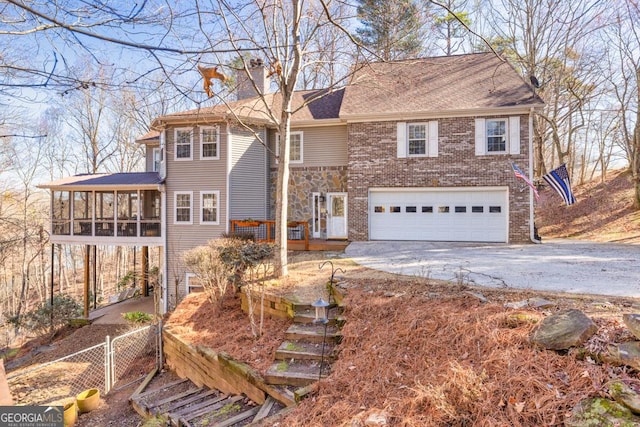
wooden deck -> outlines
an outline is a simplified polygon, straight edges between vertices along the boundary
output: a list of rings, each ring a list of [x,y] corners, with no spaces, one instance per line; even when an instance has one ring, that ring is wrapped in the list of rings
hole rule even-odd
[[[333,240],[313,239],[309,240],[308,251],[342,251],[348,246],[350,242],[346,240]],[[305,251],[305,240],[288,240],[288,250]]]

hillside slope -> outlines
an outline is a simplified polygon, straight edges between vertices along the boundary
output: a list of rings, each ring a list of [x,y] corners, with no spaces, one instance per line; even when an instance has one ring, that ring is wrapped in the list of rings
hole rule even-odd
[[[609,173],[605,182],[601,183],[599,179],[580,185],[573,185],[573,191],[577,201],[574,205],[566,206],[560,196],[552,189],[547,187],[540,192],[540,199],[536,205],[535,220],[540,236],[545,239],[566,237],[592,241],[626,243],[640,243],[640,211],[634,209],[632,205],[633,189],[630,173],[624,170],[617,170]]]

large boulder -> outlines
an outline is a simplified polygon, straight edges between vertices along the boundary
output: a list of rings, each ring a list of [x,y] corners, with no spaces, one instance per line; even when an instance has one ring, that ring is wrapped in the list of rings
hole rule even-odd
[[[565,419],[565,427],[632,427],[640,425],[640,417],[634,416],[628,408],[614,401],[602,398],[584,399],[576,405],[571,412],[571,416]]]
[[[623,321],[628,328],[634,336],[638,339],[640,339],[640,314],[623,314]]]
[[[554,314],[544,319],[534,333],[531,340],[534,344],[547,349],[556,350],[564,350],[581,344],[597,332],[598,328],[592,320],[579,310],[575,309],[569,309]]]
[[[640,370],[640,342],[636,341],[632,341],[611,345],[610,345],[603,356],[603,360],[614,365],[624,365],[629,366],[637,370]]]
[[[620,380],[616,380],[609,384],[609,394],[613,397],[615,401],[623,405],[629,409],[635,414],[640,414],[640,395],[636,391]]]

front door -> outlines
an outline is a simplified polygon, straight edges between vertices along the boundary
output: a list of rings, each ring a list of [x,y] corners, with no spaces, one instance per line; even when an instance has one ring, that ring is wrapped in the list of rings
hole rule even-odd
[[[327,193],[327,239],[345,239],[348,237],[347,232],[347,193]]]

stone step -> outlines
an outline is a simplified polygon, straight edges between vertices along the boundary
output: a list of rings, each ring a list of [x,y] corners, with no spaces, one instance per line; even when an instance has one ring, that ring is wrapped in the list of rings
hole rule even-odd
[[[304,324],[294,323],[287,329],[285,336],[288,341],[303,341],[308,342],[321,343],[324,341],[328,343],[339,343],[341,339],[341,334],[336,326],[320,324]],[[325,336],[325,331],[326,333],[326,339]]]
[[[296,323],[300,323],[307,324],[314,323],[315,319],[315,310],[307,309],[301,310],[296,311],[293,320]],[[328,311],[328,325],[335,325],[337,316],[340,316],[335,309]]]
[[[269,368],[265,374],[265,379],[269,384],[276,385],[286,385],[298,387],[303,387],[319,380],[320,376],[320,362],[313,360],[282,360],[275,363]],[[322,378],[327,377],[331,366],[325,362],[322,366]]]
[[[315,312],[315,307],[312,306],[312,303],[293,303],[293,310],[296,314],[300,312],[308,311]],[[335,311],[339,308],[341,310],[343,309],[335,304],[336,303],[332,303],[326,308],[331,311]]]
[[[325,342],[323,351],[323,343],[318,343],[295,341],[284,341],[275,352],[275,359],[282,360],[288,360],[292,359],[301,360],[319,360],[332,361],[335,344],[331,342]]]

